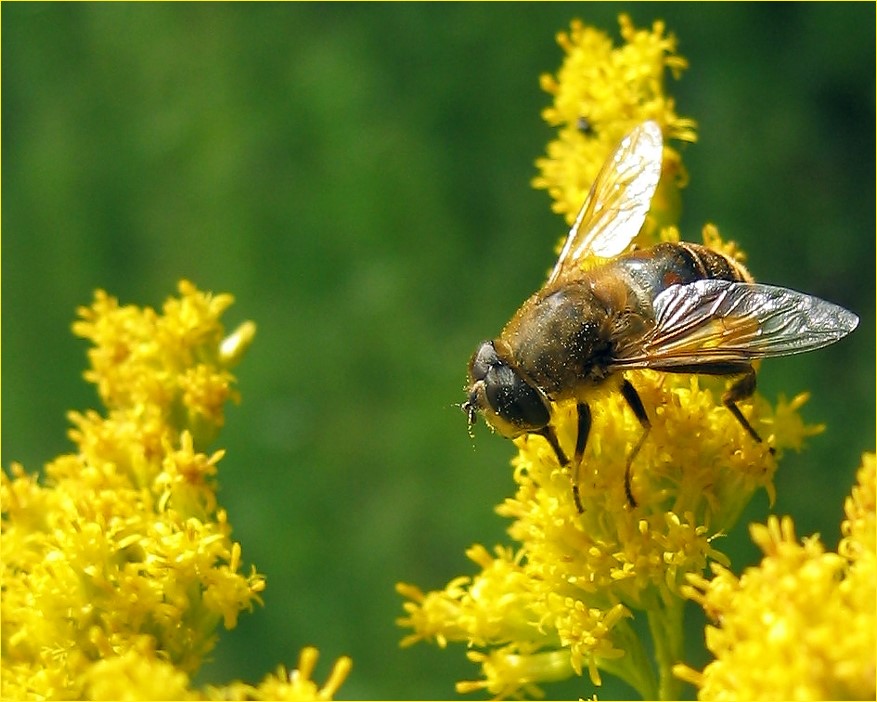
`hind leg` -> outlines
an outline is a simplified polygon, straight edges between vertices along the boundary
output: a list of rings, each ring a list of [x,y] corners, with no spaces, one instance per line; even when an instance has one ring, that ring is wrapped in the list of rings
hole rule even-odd
[[[722,398],[723,403],[752,438],[758,443],[763,443],[762,438],[742,413],[736,403],[749,398],[753,395],[756,387],[756,375],[753,366],[748,366],[744,373],[724,394]],[[775,453],[774,449],[770,447],[770,452]]]

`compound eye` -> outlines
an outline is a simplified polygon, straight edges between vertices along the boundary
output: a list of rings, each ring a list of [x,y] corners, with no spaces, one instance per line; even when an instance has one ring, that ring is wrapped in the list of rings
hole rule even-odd
[[[515,427],[520,433],[538,430],[546,426],[550,420],[549,410],[543,397],[537,389],[528,384],[509,365],[499,364],[493,366],[485,377],[484,384],[485,395],[491,408],[501,419]]]

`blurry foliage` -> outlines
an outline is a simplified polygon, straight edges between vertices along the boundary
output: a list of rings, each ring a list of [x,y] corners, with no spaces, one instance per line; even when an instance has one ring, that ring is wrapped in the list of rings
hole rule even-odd
[[[157,305],[183,276],[205,289],[233,291],[234,313],[259,323],[259,337],[238,374],[244,403],[230,412],[218,445],[229,449],[219,477],[236,539],[268,579],[265,606],[224,636],[202,681],[257,680],[282,661],[292,665],[302,645],[317,645],[327,661],[349,653],[355,668],[340,694],[350,698],[447,698],[474,669],[461,658],[422,648],[399,650],[397,579],[439,587],[467,566],[463,550],[475,540],[502,540],[505,524],[490,511],[511,489],[511,444],[480,430],[473,448],[459,410],[467,358],[479,340],[495,334],[524,298],[541,283],[564,225],[529,183],[550,133],[538,115],[550,99],[538,89],[538,74],[556,70],[562,56],[553,38],[575,16],[615,33],[618,11],[628,11],[638,26],[663,17],[692,66],[673,88],[679,111],[699,121],[699,143],[684,150],[692,182],[684,194],[683,237],[694,240],[707,219],[748,250],[751,271],[760,279],[817,294],[858,312],[863,322],[851,339],[816,354],[764,363],[759,383],[767,397],[812,390],[805,417],[829,426],[801,455],[788,455],[778,471],[776,512],[793,514],[800,534],[819,532],[831,547],[861,452],[874,446],[874,5],[862,4],[240,4],[40,4],[2,5],[3,464],[19,459],[31,470],[67,449],[65,410],[95,406],[93,392],[81,379],[85,346],[68,332],[74,310],[100,286],[125,302]],[[738,567],[757,558],[755,547],[723,545]],[[763,519],[768,503],[762,495],[748,517]],[[600,697],[632,693],[607,681]],[[693,647],[689,663],[700,667],[706,653]],[[579,681],[548,694],[579,694]]]

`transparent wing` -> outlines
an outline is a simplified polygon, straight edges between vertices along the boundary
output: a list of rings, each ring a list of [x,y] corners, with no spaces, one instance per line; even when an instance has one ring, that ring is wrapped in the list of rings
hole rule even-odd
[[[608,258],[622,253],[638,233],[644,222],[660,177],[663,145],[661,129],[655,121],[647,121],[633,129],[622,141],[601,169],[570,231],[548,282],[552,282],[568,271],[573,270],[584,256],[591,254]]]
[[[642,341],[617,360],[618,368],[645,367],[669,370],[678,367],[728,363],[747,363],[756,358],[796,354],[823,347],[840,339],[855,329],[859,321],[856,315],[843,308],[815,297],[784,288],[754,283],[745,283],[716,280],[701,280],[690,284],[670,286],[654,300],[655,325]]]

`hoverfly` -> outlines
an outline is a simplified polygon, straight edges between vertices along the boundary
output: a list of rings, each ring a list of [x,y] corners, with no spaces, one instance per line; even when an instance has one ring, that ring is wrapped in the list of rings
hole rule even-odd
[[[587,396],[594,387],[613,380],[644,430],[626,458],[624,489],[631,508],[637,506],[631,486],[631,466],[650,429],[650,418],[636,390],[623,373],[633,369],[651,369],[665,372],[737,376],[721,399],[748,434],[759,443],[761,438],[736,405],[755,393],[754,359],[802,353],[831,344],[857,328],[858,317],[842,307],[790,289],[756,283],[742,265],[720,253],[692,243],[660,243],[645,250],[629,250],[646,217],[661,174],[663,147],[661,127],[654,121],[646,121],[627,134],[600,171],[564,243],[557,262],[543,287],[524,302],[496,339],[482,342],[469,362],[468,400],[462,405],[471,428],[479,411],[496,431],[509,438],[533,433],[546,438],[562,466],[570,464],[552,426],[552,403],[564,400],[576,400],[578,421],[571,479],[576,508],[583,511],[578,491],[578,475],[592,422]],[[581,263],[592,255],[608,260],[586,271]]]

